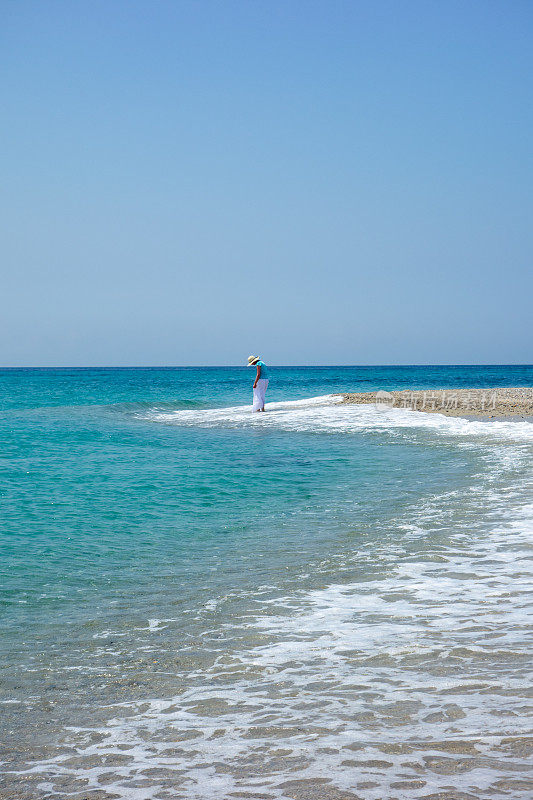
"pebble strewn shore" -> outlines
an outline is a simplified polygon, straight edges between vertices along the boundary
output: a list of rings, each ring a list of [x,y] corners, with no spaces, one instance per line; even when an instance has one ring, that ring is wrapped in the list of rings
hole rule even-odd
[[[342,402],[354,404],[372,404],[377,403],[385,407],[402,408],[461,417],[467,416],[492,418],[511,417],[525,418],[533,417],[533,388],[497,388],[406,390],[402,391],[384,392],[347,393],[342,395]]]

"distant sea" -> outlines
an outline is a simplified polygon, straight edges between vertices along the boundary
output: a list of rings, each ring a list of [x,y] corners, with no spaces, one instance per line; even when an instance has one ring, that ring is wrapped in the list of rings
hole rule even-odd
[[[527,699],[532,686],[531,659],[526,646],[531,577],[533,424],[522,421],[472,421],[400,410],[336,404],[333,393],[382,389],[533,386],[533,366],[272,367],[266,414],[251,415],[251,368],[11,369],[0,370],[0,507],[1,691],[0,798],[157,799],[415,800],[428,798],[525,800],[533,795],[528,755]]]

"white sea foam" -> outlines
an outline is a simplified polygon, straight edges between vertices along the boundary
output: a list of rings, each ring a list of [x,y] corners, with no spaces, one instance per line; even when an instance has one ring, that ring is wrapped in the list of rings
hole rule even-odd
[[[338,395],[325,395],[300,400],[268,403],[266,414],[251,413],[249,406],[238,406],[223,408],[196,410],[158,411],[143,411],[140,417],[156,422],[182,426],[219,427],[244,427],[259,430],[284,430],[308,432],[354,432],[378,430],[391,432],[411,429],[461,437],[501,438],[516,441],[533,442],[533,424],[526,421],[499,420],[481,421],[403,409],[378,407],[374,404],[362,405],[340,403]]]
[[[154,618],[156,619],[148,619],[148,625],[146,626],[136,628],[136,630],[154,632],[166,628],[168,624],[177,620],[174,618],[170,618],[160,619]]]

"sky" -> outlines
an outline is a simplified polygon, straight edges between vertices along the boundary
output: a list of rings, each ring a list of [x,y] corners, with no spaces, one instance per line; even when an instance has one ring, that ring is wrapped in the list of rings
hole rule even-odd
[[[533,4],[527,0],[319,0],[0,0],[0,366],[188,365],[242,364],[254,352],[273,364],[349,364],[532,363],[533,232]]]

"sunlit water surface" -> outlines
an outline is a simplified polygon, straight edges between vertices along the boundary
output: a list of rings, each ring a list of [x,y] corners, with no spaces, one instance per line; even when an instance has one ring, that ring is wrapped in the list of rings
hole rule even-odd
[[[216,798],[414,800],[421,798],[531,798],[529,703],[532,683],[526,636],[531,606],[531,465],[533,425],[527,422],[480,422],[394,409],[339,405],[335,391],[406,388],[533,385],[533,368],[398,367],[394,368],[274,368],[266,415],[250,415],[250,371],[237,369],[1,371],[2,714],[0,797],[150,800]]]

